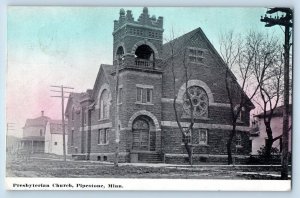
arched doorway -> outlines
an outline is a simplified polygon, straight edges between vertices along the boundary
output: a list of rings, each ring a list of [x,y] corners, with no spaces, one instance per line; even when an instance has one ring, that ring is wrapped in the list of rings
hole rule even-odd
[[[145,116],[138,116],[134,121],[132,127],[132,133],[133,137],[132,146],[132,150],[137,151],[155,151],[155,147],[156,133],[154,127],[153,121],[149,118]]]

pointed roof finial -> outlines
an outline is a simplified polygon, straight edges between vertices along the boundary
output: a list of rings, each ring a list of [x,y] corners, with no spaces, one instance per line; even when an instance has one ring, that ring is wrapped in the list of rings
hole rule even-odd
[[[143,13],[146,14],[148,14],[148,8],[146,7],[143,8]]]
[[[121,7],[119,14],[121,15],[125,15],[125,10],[122,8]]]

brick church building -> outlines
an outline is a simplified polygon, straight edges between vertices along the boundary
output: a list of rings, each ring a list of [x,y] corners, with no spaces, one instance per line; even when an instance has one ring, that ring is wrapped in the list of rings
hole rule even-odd
[[[193,134],[189,136],[189,143],[193,145],[194,163],[207,162],[223,159],[227,160],[226,145],[231,126],[230,106],[225,86],[225,71],[227,67],[200,27],[167,43],[163,44],[163,17],[149,16],[148,8],[144,8],[138,20],[134,19],[130,10],[120,9],[119,20],[114,20],[113,41],[113,65],[101,65],[93,88],[83,93],[72,93],[69,98],[66,110],[66,116],[68,120],[68,153],[72,154],[74,158],[104,161],[113,161],[116,144],[116,107],[118,107],[119,114],[119,162],[148,162],[185,163],[188,155],[184,146],[181,133],[176,122],[173,105],[174,93],[177,97],[178,115],[183,127],[188,126],[191,114],[190,107],[192,107],[195,121]],[[251,151],[251,141],[249,137],[249,113],[253,106],[251,102],[241,113],[237,128],[237,134],[233,143],[233,152],[235,156],[247,156]],[[189,70],[189,79],[187,85],[184,76],[183,63]],[[116,76],[117,72],[119,77],[118,84],[119,96],[116,101]],[[186,87],[190,94],[192,103],[186,98]],[[176,74],[175,87],[172,70]],[[235,79],[233,73],[231,79]],[[175,64],[170,64],[171,60]]]

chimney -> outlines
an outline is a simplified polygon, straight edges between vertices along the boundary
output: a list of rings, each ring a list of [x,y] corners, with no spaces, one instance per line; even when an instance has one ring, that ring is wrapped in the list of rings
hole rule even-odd
[[[43,118],[44,114],[44,111],[41,111],[41,115]]]

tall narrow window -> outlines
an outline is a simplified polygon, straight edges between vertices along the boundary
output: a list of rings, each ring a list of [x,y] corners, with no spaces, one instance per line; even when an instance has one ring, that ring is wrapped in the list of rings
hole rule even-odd
[[[137,102],[142,102],[142,88],[138,87],[137,88]]]
[[[109,117],[110,106],[109,101],[110,103],[109,98],[109,94],[108,90],[104,90],[101,95],[100,100],[100,119],[108,119]]]
[[[146,102],[148,103],[152,103],[152,89],[146,89],[146,94],[147,92],[146,97]]]
[[[41,128],[40,131],[40,136],[43,136],[43,132]]]
[[[98,132],[98,144],[102,145],[104,144],[108,144],[108,137],[109,129],[99,129]]]
[[[237,118],[237,121],[242,122],[243,120],[243,113],[245,110],[245,108],[244,107],[240,108],[239,107],[239,105],[235,106],[234,110],[237,115],[236,114]],[[239,110],[239,113],[238,111]]]
[[[75,145],[74,144],[74,130],[72,130],[71,133],[71,146]]]
[[[188,133],[187,131],[185,137],[183,134],[182,137],[182,141],[184,144],[187,140],[187,143],[191,143],[191,138],[192,140],[191,133],[189,130]],[[183,128],[184,131],[188,130],[186,129],[188,128]]]
[[[239,133],[236,133],[236,146],[241,146],[242,144],[242,140],[241,133],[237,132]]]
[[[83,113],[83,119],[85,126],[87,122],[87,111],[85,110],[81,113]]]
[[[207,130],[205,129],[199,129],[199,144],[207,144]]]

